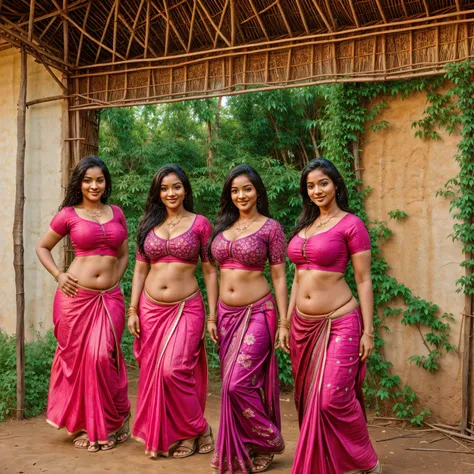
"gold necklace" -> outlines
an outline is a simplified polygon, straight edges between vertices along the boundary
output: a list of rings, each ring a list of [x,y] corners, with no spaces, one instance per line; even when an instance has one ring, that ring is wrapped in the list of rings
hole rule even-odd
[[[315,224],[318,229],[328,224],[331,219],[337,216],[340,212],[340,210],[337,211],[337,212],[328,218],[325,222],[321,222],[317,224]]]
[[[180,223],[183,218],[185,214],[184,212],[179,218],[179,219],[177,218],[173,221],[167,221],[166,223],[170,228],[172,230]]]
[[[102,209],[101,207],[100,211],[92,211],[83,206],[83,208],[90,216],[94,218],[98,218],[102,217],[102,214],[105,207],[105,205],[102,205]]]
[[[238,235],[244,231],[248,228],[258,219],[259,215],[257,215],[247,226],[243,227],[237,227],[237,225],[239,224],[238,222],[235,228],[236,232],[237,230],[237,235]]]

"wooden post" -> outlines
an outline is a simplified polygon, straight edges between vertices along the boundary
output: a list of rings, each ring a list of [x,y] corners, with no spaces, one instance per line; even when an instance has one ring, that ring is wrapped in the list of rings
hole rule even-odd
[[[25,198],[24,191],[25,169],[25,153],[26,141],[25,137],[26,127],[26,105],[27,83],[27,55],[25,46],[21,46],[21,55],[20,90],[18,105],[17,124],[17,146],[16,169],[16,187],[14,217],[13,231],[14,253],[14,262],[16,297],[16,362],[17,384],[17,420],[22,420],[24,417],[24,405],[25,385],[24,381],[25,365],[24,349],[25,329],[24,315],[25,311],[24,276],[24,253],[23,234],[24,206]]]

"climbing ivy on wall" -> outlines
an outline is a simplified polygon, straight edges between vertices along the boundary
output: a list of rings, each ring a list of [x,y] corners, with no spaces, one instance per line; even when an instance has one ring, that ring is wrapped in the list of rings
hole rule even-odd
[[[414,406],[417,396],[408,385],[402,387],[400,376],[392,374],[392,363],[385,358],[383,348],[385,343],[383,333],[389,330],[385,320],[391,316],[401,316],[401,323],[416,328],[427,352],[410,356],[409,361],[430,372],[439,370],[439,360],[442,354],[456,349],[449,341],[451,314],[445,313],[440,315],[438,306],[415,295],[408,287],[389,275],[389,264],[381,255],[381,244],[393,234],[386,222],[370,222],[364,207],[364,200],[370,191],[368,187],[359,192],[362,183],[357,175],[355,154],[360,146],[359,142],[369,123],[374,131],[389,128],[389,122],[373,123],[378,113],[388,105],[382,100],[376,101],[374,106],[374,99],[397,95],[405,97],[414,92],[426,91],[427,95],[445,104],[448,110],[441,112],[436,118],[426,119],[422,122],[422,137],[432,136],[434,123],[443,121],[449,110],[449,100],[438,98],[435,91],[443,82],[442,78],[369,84],[343,84],[328,89],[328,103],[332,109],[327,114],[328,120],[321,124],[324,139],[322,146],[325,156],[333,161],[343,174],[349,191],[350,202],[354,212],[368,224],[372,242],[372,270],[375,308],[374,321],[376,328],[375,350],[369,361],[365,392],[367,400],[378,410],[381,402],[385,400],[392,403],[392,409],[399,418],[409,418],[414,424],[421,424],[424,416],[430,413],[426,408],[416,412]],[[446,193],[452,193],[453,188],[459,187],[463,174],[466,184],[470,181],[471,191],[474,184],[472,169],[461,171],[460,176],[448,181]],[[466,240],[466,249],[472,244],[474,231],[460,223],[455,226],[454,236]],[[389,213],[389,219],[403,219],[408,216],[404,211],[394,210]],[[463,192],[462,197],[454,198],[452,208],[460,208],[465,202],[467,194]],[[455,217],[465,220],[473,216],[462,210]],[[351,286],[355,290],[353,272],[349,268],[348,275]],[[464,288],[473,281],[460,280]],[[404,310],[398,306],[399,302],[403,302]],[[463,140],[459,148],[463,154]]]

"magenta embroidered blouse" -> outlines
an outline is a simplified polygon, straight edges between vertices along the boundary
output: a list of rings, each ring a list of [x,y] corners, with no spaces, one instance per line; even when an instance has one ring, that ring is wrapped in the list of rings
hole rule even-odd
[[[330,229],[324,232],[314,235],[307,239],[305,239],[297,235],[292,238],[288,247],[288,255],[291,261],[296,264],[296,269],[306,269],[327,271],[344,273],[346,269],[351,255],[371,249],[370,238],[367,230],[364,224],[360,218],[352,214],[348,213]]]
[[[268,218],[261,228],[254,233],[238,239],[234,241],[230,241],[224,237],[223,232],[217,235],[211,245],[211,251],[214,258],[219,264],[222,269],[235,269],[255,271],[263,271],[267,260],[269,261],[270,265],[275,265],[284,263],[286,258],[286,242],[284,233],[280,224],[273,219]]]
[[[212,227],[208,220],[202,215],[196,215],[192,225],[186,232],[168,240],[161,238],[151,229],[146,238],[144,244],[145,256],[138,249],[136,255],[136,260],[144,262],[154,264],[161,262],[175,262],[191,264],[197,264],[200,256],[202,262],[208,262],[206,249],[212,232]]]
[[[65,207],[55,215],[50,224],[50,228],[60,236],[70,235],[75,257],[97,255],[118,257],[118,252],[121,245],[128,237],[125,217],[121,209],[115,205],[111,205],[113,215],[112,219],[103,224],[85,219],[79,216],[72,206]]]

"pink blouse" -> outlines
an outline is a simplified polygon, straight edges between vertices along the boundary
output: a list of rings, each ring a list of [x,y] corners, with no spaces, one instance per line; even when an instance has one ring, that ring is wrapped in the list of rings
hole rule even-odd
[[[70,235],[71,241],[73,246],[75,257],[97,255],[118,257],[118,251],[123,242],[128,238],[125,216],[120,208],[111,204],[113,215],[112,219],[103,224],[85,219],[79,216],[72,206],[65,207],[55,215],[50,224],[50,228],[60,236]]]
[[[136,255],[136,260],[144,262],[154,264],[161,262],[175,262],[191,264],[197,264],[200,255],[202,262],[208,262],[207,253],[207,246],[212,230],[211,224],[204,216],[196,215],[192,225],[186,232],[168,240],[161,238],[151,229],[146,238],[144,244],[145,256],[138,249]]]
[[[367,230],[361,219],[352,214],[348,213],[335,225],[327,231],[314,235],[307,240],[297,235],[292,238],[288,247],[288,254],[291,261],[296,264],[296,269],[306,269],[345,273],[350,255],[371,249],[370,238]]]
[[[214,240],[211,247],[212,255],[219,264],[222,269],[235,269],[255,271],[263,271],[267,260],[269,260],[270,265],[277,265],[285,262],[286,256],[286,242],[284,233],[280,224],[275,220],[268,218],[261,228],[254,233],[231,242],[224,237],[223,233],[218,234]]]

